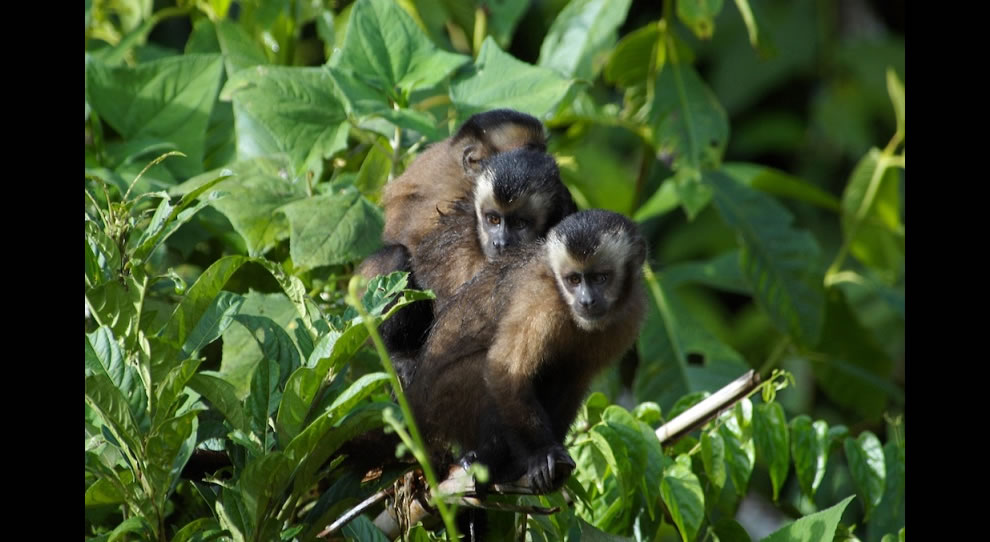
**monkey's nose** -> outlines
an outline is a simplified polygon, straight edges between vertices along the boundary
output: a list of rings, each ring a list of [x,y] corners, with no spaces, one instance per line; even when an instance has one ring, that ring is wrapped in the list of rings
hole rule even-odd
[[[506,247],[506,243],[505,240],[501,239],[496,239],[492,241],[492,243],[493,247],[498,251],[502,251]]]
[[[583,298],[579,299],[579,302],[583,308],[588,308],[592,307],[595,303],[595,302],[594,298],[590,297],[586,297],[588,298]]]

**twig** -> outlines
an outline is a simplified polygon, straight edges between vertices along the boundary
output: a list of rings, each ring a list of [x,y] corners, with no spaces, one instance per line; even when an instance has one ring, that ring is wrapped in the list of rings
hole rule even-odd
[[[695,405],[691,407],[672,420],[654,431],[661,444],[666,445],[671,444],[734,405],[739,400],[748,394],[760,384],[759,374],[751,370]]]
[[[368,508],[385,498],[390,493],[391,487],[380,491],[367,498],[356,506],[346,512],[325,529],[318,534],[316,538],[326,538],[342,526],[362,513]]]

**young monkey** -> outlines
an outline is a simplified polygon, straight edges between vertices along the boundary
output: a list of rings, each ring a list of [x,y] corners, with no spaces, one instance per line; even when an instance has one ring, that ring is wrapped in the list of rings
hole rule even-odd
[[[593,377],[634,344],[644,318],[646,304],[640,268],[646,258],[646,244],[632,221],[615,213],[593,209],[570,215],[549,231],[544,241],[526,245],[493,261],[459,289],[437,313],[435,324],[418,358],[419,367],[406,392],[434,463],[442,473],[451,462],[453,449],[472,452],[465,456],[489,466],[493,482],[515,481],[523,476],[534,491],[548,492],[562,485],[575,465],[562,443]]]

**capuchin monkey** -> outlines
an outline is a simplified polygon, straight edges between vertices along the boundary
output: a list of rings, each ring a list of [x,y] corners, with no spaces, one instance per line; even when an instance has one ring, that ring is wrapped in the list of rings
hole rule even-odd
[[[561,182],[557,166],[553,158],[543,152],[520,148],[498,154],[483,161],[473,193],[452,203],[447,213],[438,215],[435,227],[416,246],[411,258],[411,267],[419,286],[435,291],[438,307],[442,306],[460,286],[470,280],[489,262],[511,250],[544,237],[547,231],[566,216],[577,211],[567,187]]]
[[[536,118],[512,110],[500,109],[472,116],[454,136],[431,147],[417,158],[403,174],[386,186],[383,202],[385,209],[385,247],[367,258],[357,272],[367,278],[396,271],[410,272],[408,288],[434,290],[439,300],[443,300],[478,271],[486,261],[515,245],[541,236],[562,217],[577,210],[570,195],[561,181],[555,162],[545,154],[545,138],[542,124]],[[386,349],[413,357],[423,343],[433,318],[433,303],[419,302],[407,307],[382,324],[380,330]],[[512,158],[494,161],[501,153],[510,153]],[[401,377],[408,371],[398,366]]]
[[[646,244],[631,220],[609,211],[589,210],[570,215],[549,231],[545,240],[523,246],[492,261],[437,311],[435,323],[417,360],[419,368],[405,391],[436,468],[443,473],[453,463],[455,450],[470,452],[460,460],[477,461],[488,466],[493,483],[524,479],[535,492],[546,493],[561,486],[575,466],[562,443],[593,377],[632,346],[643,322],[646,305],[640,270],[646,256]]]

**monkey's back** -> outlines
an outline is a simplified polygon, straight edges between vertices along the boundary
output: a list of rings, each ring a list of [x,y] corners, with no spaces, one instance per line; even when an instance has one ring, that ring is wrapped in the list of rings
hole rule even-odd
[[[466,176],[458,157],[454,157],[449,139],[434,144],[418,156],[403,173],[385,186],[382,202],[386,211],[383,241],[387,244],[401,244],[412,250],[434,226],[438,210],[446,212],[451,202],[471,194],[473,183]]]
[[[443,305],[451,299],[459,287],[466,283],[481,271],[486,262],[486,257],[480,246],[477,234],[477,222],[471,200],[462,197],[451,205],[447,214],[437,214],[434,230],[426,234],[413,252],[412,267],[422,288],[432,289],[436,295],[438,305]]]

